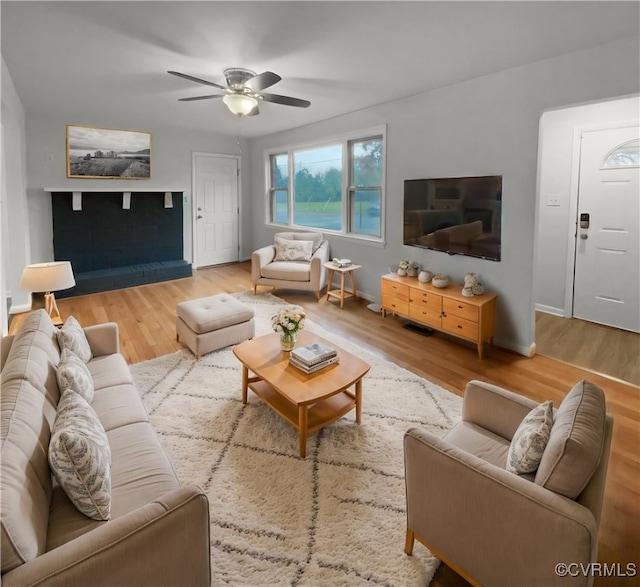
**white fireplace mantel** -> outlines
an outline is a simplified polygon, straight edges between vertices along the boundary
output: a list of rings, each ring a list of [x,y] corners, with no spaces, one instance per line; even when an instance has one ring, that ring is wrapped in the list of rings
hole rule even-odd
[[[51,193],[72,193],[72,207],[74,211],[82,211],[82,194],[97,193],[115,193],[122,192],[122,207],[127,210],[130,209],[130,203],[132,194],[139,193],[159,193],[164,195],[164,207],[169,209],[173,207],[171,194],[175,192],[184,193],[183,189],[127,189],[123,190],[115,189],[81,189],[79,190],[71,188],[45,188],[44,192]]]

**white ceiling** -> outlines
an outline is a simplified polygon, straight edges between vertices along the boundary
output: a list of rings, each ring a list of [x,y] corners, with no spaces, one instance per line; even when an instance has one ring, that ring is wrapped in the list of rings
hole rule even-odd
[[[49,115],[76,124],[151,130],[159,126],[254,137],[331,118],[341,114],[499,71],[639,34],[639,2],[461,2],[399,1],[259,2],[113,1],[39,2],[2,1],[0,14],[2,55],[28,114]],[[168,75],[165,70],[176,70],[225,85],[222,70],[235,65],[259,72],[271,70],[284,79],[266,91],[311,100],[307,110],[261,102],[261,115],[238,120],[219,100],[178,103],[177,98],[216,93],[215,89]]]

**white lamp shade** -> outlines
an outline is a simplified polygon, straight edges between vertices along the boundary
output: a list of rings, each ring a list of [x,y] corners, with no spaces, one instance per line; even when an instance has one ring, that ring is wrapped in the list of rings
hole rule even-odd
[[[24,268],[19,285],[21,289],[32,292],[52,292],[71,288],[75,285],[75,281],[70,261],[56,261],[58,262],[41,263],[29,265]]]
[[[246,115],[253,110],[258,103],[257,99],[251,96],[243,94],[228,94],[223,97],[223,101],[225,104],[233,114],[240,116]]]

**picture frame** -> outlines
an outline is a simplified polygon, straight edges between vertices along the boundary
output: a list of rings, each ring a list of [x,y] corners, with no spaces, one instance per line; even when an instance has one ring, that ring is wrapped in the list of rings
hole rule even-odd
[[[144,131],[113,129],[72,125],[66,127],[67,178],[98,179],[151,179],[151,133]]]

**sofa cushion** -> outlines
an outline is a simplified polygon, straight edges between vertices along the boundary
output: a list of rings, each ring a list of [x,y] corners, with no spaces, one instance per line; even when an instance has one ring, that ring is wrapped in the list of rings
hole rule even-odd
[[[553,405],[551,401],[547,401],[532,409],[525,417],[517,429],[511,441],[507,458],[506,470],[517,474],[532,473],[537,470],[548,442],[553,422]]]
[[[276,279],[290,281],[309,282],[311,277],[310,266],[308,263],[279,261],[275,261],[265,266],[261,269],[261,275],[265,278]]]
[[[112,387],[118,385],[133,384],[133,379],[129,367],[124,358],[120,353],[109,355],[105,355],[98,357],[94,357],[87,365],[92,377],[95,391]]]
[[[148,415],[140,397],[138,390],[133,384],[124,384],[98,390],[95,394],[93,402],[91,406],[98,416],[104,428],[107,432],[116,428],[139,422],[148,422]]]
[[[275,252],[274,261],[304,261],[309,262],[313,251],[313,245],[312,241],[300,240],[292,240],[276,237],[274,238]]]
[[[95,412],[82,396],[71,389],[66,389],[63,394],[60,401],[49,448],[49,461],[53,475],[78,510],[89,518],[97,520],[106,520],[110,519],[111,493],[111,453],[106,433]]]
[[[443,437],[446,441],[463,450],[474,455],[479,458],[501,468],[505,467],[509,445],[509,441],[490,431],[470,422],[460,421]]]
[[[69,316],[57,333],[58,341],[60,349],[68,348],[72,351],[86,363],[92,358],[92,354],[91,349],[85,334],[82,328],[78,322],[73,316]]]
[[[565,398],[556,413],[549,440],[535,477],[535,483],[572,499],[577,498],[588,482],[599,464],[602,454],[605,431],[606,403],[603,390],[591,383],[583,380],[576,384]]]
[[[57,382],[57,368],[60,358],[60,352],[56,336],[57,330],[47,313],[43,310],[38,310],[28,315],[18,330],[14,338],[2,371],[2,380],[3,384],[14,379],[27,379],[38,389],[47,396],[54,409],[59,399],[59,390]]]
[[[52,482],[47,457],[50,435],[49,421],[54,422],[55,410],[44,393],[26,379],[15,379],[7,382],[3,380],[0,400],[1,434],[2,438],[0,468],[1,549],[0,553],[1,569],[3,573],[37,557],[45,552],[49,508],[52,490]]]
[[[77,355],[67,348],[63,348],[59,365],[57,371],[57,380],[60,389],[72,389],[78,393],[89,403],[93,402],[94,392],[93,380],[86,364]]]

